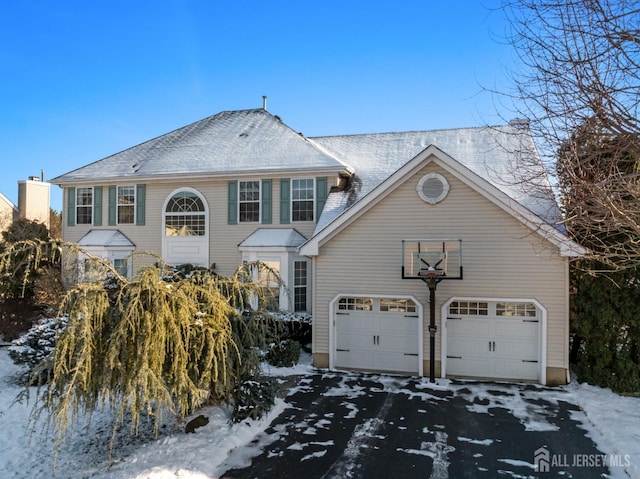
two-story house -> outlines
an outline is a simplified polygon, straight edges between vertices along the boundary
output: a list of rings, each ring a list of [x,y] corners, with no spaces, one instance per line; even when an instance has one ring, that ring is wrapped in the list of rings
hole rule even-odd
[[[64,188],[63,239],[80,244],[87,252],[109,259],[120,271],[130,276],[152,259],[132,253],[151,251],[170,264],[194,263],[230,275],[242,261],[260,260],[278,271],[285,284],[276,308],[313,313],[313,360],[316,367],[423,374],[431,364],[432,350],[438,375],[502,378],[563,384],[568,378],[568,260],[584,251],[565,236],[559,223],[560,214],[527,128],[520,124],[467,129],[306,138],[263,109],[222,112],[57,177],[52,182]],[[429,292],[420,278],[428,258],[440,275],[434,317],[430,317]],[[522,160],[532,169],[523,182]],[[428,343],[432,333],[436,340],[433,350]],[[428,326],[435,318],[437,331]]]

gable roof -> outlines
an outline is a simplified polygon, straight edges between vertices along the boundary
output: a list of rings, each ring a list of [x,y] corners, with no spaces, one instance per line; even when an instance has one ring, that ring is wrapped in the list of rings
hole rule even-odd
[[[287,126],[277,117],[262,109],[227,111],[219,113],[62,175],[50,181],[56,185],[85,181],[122,178],[141,179],[183,176],[258,174],[272,171],[285,170],[289,172],[310,170],[325,171],[343,171],[348,169],[346,165]]]
[[[529,130],[515,124],[501,126],[404,132],[309,138],[316,144],[347,163],[355,170],[355,184],[348,191],[333,194],[328,200],[315,232],[319,232],[344,211],[365,196],[409,161],[429,146],[434,145],[449,156],[505,193],[514,200],[547,222],[562,230],[562,216],[531,136]]]
[[[264,248],[296,248],[305,242],[306,238],[295,229],[287,228],[259,228],[253,233],[239,244],[239,249],[242,251],[247,249]]]
[[[122,233],[118,230],[114,230],[91,230],[82,237],[78,242],[78,246],[89,247],[98,247],[121,248],[130,249],[136,246]]]
[[[382,199],[401,184],[417,170],[432,161],[436,161],[439,165],[489,200],[559,248],[561,256],[578,256],[584,254],[586,250],[572,241],[562,232],[490,182],[444,152],[434,145],[430,145],[382,181],[376,184],[353,202],[348,199],[349,192],[337,194],[326,211],[333,217],[330,222],[316,232],[300,249],[301,254],[311,256],[318,255],[320,246]]]

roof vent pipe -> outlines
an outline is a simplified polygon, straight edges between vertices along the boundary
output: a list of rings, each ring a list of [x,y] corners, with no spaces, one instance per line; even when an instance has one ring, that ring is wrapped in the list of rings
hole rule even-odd
[[[267,111],[267,96],[265,95],[262,96],[263,102],[263,110]]]

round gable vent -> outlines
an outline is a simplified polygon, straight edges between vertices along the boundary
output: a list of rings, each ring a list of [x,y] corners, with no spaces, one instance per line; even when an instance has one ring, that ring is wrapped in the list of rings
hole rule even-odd
[[[440,202],[447,196],[449,189],[449,184],[444,176],[438,173],[433,172],[427,174],[423,177],[421,179],[417,187],[417,191],[420,197],[426,202],[430,204],[435,204]]]

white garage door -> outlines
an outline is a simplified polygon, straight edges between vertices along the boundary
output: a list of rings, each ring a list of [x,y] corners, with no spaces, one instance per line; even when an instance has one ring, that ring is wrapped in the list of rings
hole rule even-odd
[[[454,301],[449,305],[446,325],[447,331],[446,370],[447,376],[455,376],[528,380],[539,380],[540,344],[540,312],[532,302],[489,301]]]
[[[335,314],[335,352],[334,367],[341,369],[391,372],[419,374],[419,311],[415,303],[411,299],[394,298],[345,297],[338,301]]]

